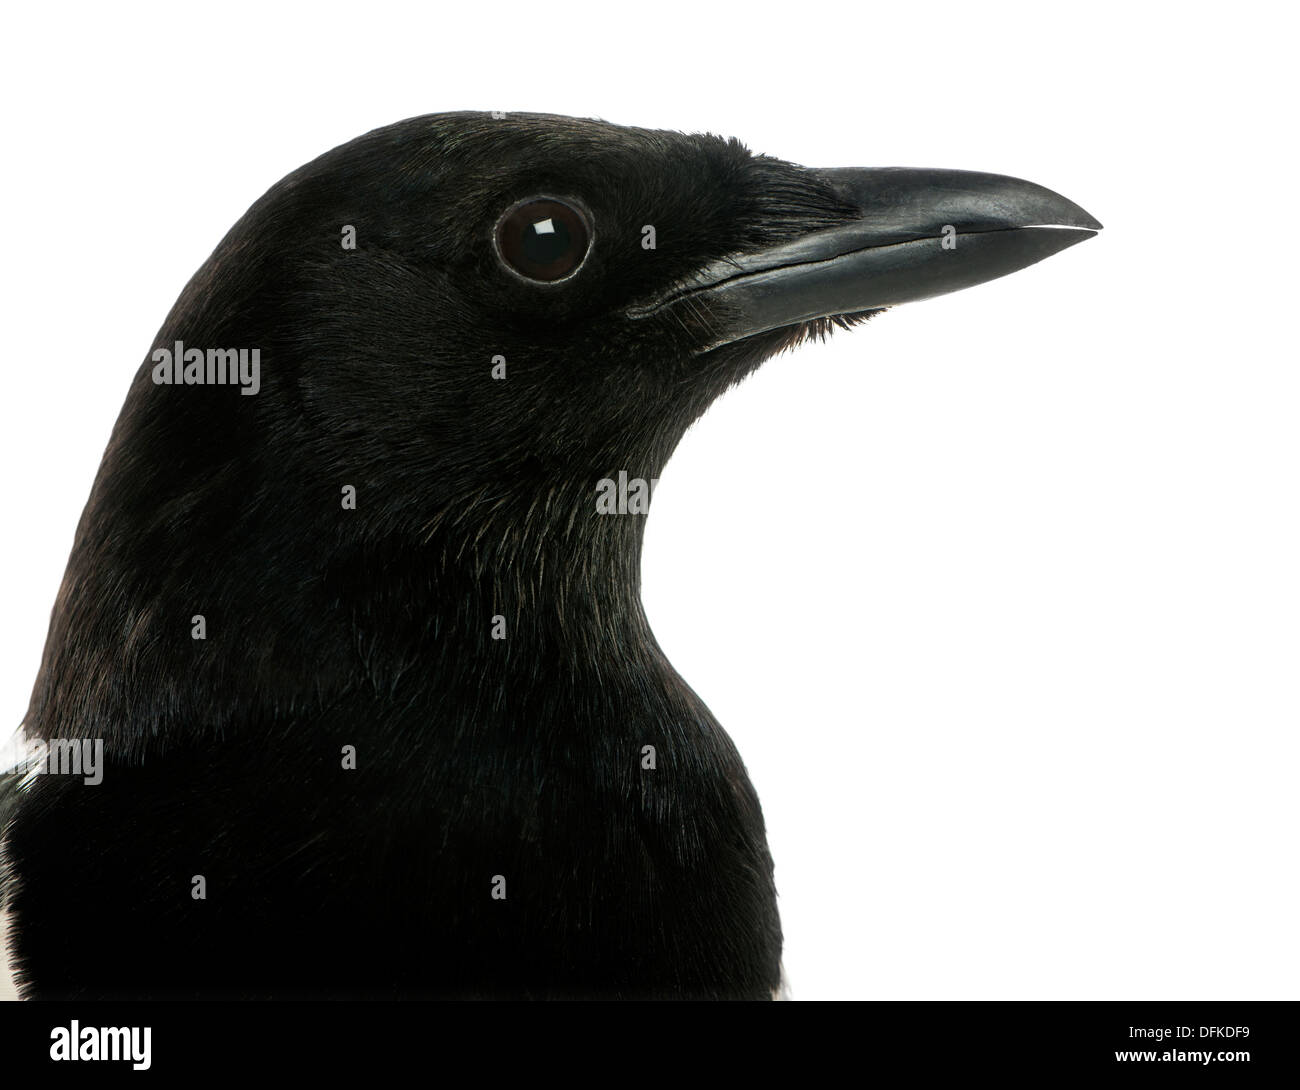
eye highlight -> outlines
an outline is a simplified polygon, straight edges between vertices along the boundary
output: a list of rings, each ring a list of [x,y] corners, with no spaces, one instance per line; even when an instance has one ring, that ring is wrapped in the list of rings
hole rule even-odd
[[[590,246],[591,232],[585,214],[573,205],[551,197],[529,198],[514,206],[499,220],[495,233],[496,250],[503,263],[519,276],[535,282],[553,283],[573,275],[584,261]]]

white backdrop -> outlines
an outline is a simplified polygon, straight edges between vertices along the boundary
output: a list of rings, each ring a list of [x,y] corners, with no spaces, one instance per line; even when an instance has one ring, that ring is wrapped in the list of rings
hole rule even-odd
[[[815,166],[903,164],[987,170],[1033,179],[1073,198],[1107,225],[1101,236],[1009,279],[890,313],[853,332],[772,361],[691,431],[657,489],[645,556],[645,604],[663,648],[735,738],[763,800],[777,872],[794,998],[1295,998],[1300,971],[1297,782],[1300,638],[1300,379],[1291,327],[1295,290],[1294,31],[1277,5],[1169,8],[1167,16],[1132,5],[802,3],[796,6],[365,4],[221,4],[200,15],[176,5],[7,10],[0,87],[5,122],[3,451],[5,512],[0,727],[16,726],[25,708],[73,531],[129,380],[177,293],[230,225],[275,180],[325,149],[406,115],[457,109],[539,110],[738,136],[755,149]]]

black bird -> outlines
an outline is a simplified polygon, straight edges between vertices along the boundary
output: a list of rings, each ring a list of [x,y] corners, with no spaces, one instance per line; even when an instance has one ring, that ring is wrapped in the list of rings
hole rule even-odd
[[[360,136],[292,173],[252,206],[182,292],[134,379],[80,522],[24,726],[36,763],[7,792],[6,883],[20,993],[29,998],[497,997],[770,998],[780,985],[781,931],[760,806],[731,740],[657,647],[639,600],[644,497],[685,431],[721,393],[774,353],[887,308],[1005,275],[1093,235],[1101,225],[1072,202],[1028,182],[988,174],[916,169],[813,170],[749,152],[738,141],[549,116],[460,113],[416,118]],[[74,776],[69,740],[87,764]]]

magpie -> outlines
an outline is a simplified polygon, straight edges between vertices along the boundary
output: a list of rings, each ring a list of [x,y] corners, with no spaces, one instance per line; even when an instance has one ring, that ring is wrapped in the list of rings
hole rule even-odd
[[[1102,226],[1076,204],[1041,186],[1004,176],[940,169],[810,169],[752,152],[735,140],[544,115],[459,113],[415,117],[330,150],[276,184],[238,221],[180,294],[133,379],[78,527],[23,729],[24,757],[3,787],[3,876],[14,974],[25,999],[477,998],[770,999],[781,989],[782,934],[761,808],[733,742],[658,647],[640,602],[640,553],[650,490],[684,432],[716,398],[774,354],[905,303],[1002,277],[1094,235]]]

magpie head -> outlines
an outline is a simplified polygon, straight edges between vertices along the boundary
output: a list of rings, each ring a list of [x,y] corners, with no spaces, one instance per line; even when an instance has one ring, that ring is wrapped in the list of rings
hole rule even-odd
[[[749,152],[738,141],[549,116],[462,114],[414,119],[360,138],[305,167],[268,194],[213,260],[225,265],[254,250],[270,263],[247,287],[274,291],[234,305],[242,328],[227,335],[263,347],[263,402],[292,400],[309,419],[317,464],[351,465],[410,516],[429,517],[478,495],[491,499],[563,492],[590,498],[596,480],[624,468],[643,478],[657,473],[681,434],[725,388],[774,351],[826,323],[814,317],[745,335],[722,323],[735,307],[690,287],[699,274],[854,221],[853,203],[815,172]]]
[[[1091,235],[1100,225],[1074,204],[1041,187],[1000,176],[930,170],[813,170],[750,152],[734,140],[549,116],[464,114],[417,118],[366,135],[307,165],[272,190],[230,234],[199,286],[224,303],[228,329],[194,330],[191,311],[164,336],[261,346],[265,387],[258,398],[275,417],[287,408],[301,415],[278,426],[299,431],[317,473],[350,473],[370,486],[373,516],[429,520],[470,501],[516,506],[564,493],[566,503],[589,499],[597,480],[624,469],[637,478],[655,477],[682,433],[720,393],[776,351],[886,307],[1003,275]]]

